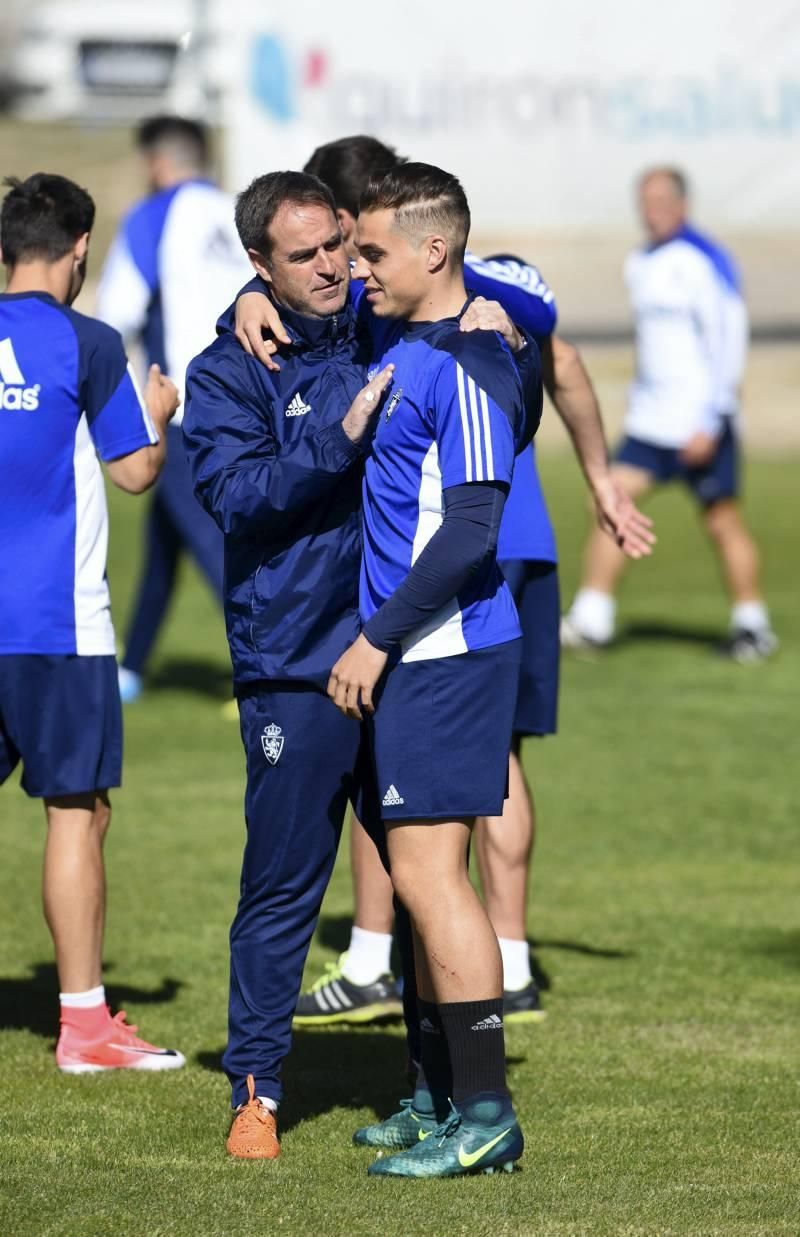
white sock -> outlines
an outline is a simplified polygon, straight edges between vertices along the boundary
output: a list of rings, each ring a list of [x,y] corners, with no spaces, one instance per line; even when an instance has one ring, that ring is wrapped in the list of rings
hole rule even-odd
[[[379,978],[390,971],[390,959],[392,940],[392,935],[365,930],[352,925],[350,942],[342,972],[350,982],[362,986],[375,982]]]
[[[530,955],[528,941],[506,938],[498,938],[503,963],[504,977],[504,990],[509,991],[518,991],[530,983],[532,976],[530,965]]]
[[[739,602],[733,605],[731,612],[730,625],[731,629],[742,629],[755,632],[770,630],[769,614],[765,603],[761,601],[755,601]]]
[[[278,1105],[276,1101],[270,1097],[261,1096],[257,1096],[257,1098],[261,1104],[272,1112],[277,1113],[278,1109]]]
[[[59,993],[60,1004],[66,1008],[80,1008],[85,1009],[97,1007],[106,1004],[106,998],[104,985],[100,985],[87,991],[78,993]]]
[[[569,617],[582,635],[601,643],[610,641],[614,634],[616,603],[613,596],[593,589],[580,589],[576,595],[569,612]]]

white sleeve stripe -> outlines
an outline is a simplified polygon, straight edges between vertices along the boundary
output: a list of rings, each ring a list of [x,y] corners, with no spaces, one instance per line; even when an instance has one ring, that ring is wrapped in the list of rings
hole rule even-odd
[[[491,481],[495,480],[493,458],[492,442],[487,397],[486,393],[482,388],[478,388],[480,394],[480,398],[484,432],[484,438],[486,458],[486,480]]]
[[[138,400],[144,424],[150,439],[151,444],[156,445],[159,441],[159,437],[145,404],[143,396],[134,370],[129,361],[127,369]]]
[[[466,482],[472,482],[473,476],[472,457],[468,418],[464,385],[464,375],[461,365],[456,362],[457,381],[462,428],[464,440]]]
[[[484,481],[483,455],[481,448],[481,438],[475,384],[471,376],[467,375],[474,440],[475,459],[476,463],[475,476],[475,481]]]

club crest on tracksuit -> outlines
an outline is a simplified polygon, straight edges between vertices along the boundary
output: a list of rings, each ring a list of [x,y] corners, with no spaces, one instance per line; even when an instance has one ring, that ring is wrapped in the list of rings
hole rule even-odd
[[[284,745],[284,739],[281,728],[274,723],[270,723],[264,730],[261,736],[261,741],[264,754],[268,762],[272,765],[276,765],[281,755]]]

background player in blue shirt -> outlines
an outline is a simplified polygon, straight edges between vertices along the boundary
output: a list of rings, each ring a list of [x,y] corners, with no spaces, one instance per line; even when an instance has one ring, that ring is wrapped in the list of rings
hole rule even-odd
[[[139,494],[155,482],[164,461],[166,426],[177,405],[177,389],[153,366],[142,403],[117,332],[70,309],[83,283],[95,206],[87,193],[61,176],[38,174],[21,183],[13,181],[1,208],[0,229],[9,285],[0,299],[0,692],[0,783],[22,762],[25,793],[44,800],[48,828],[44,859],[43,892],[45,914],[54,941],[61,994],[61,1029],[55,1056],[61,1071],[79,1073],[118,1068],[173,1069],[185,1064],[180,1053],[158,1048],[138,1038],[121,1013],[111,1018],[102,983],[102,951],[105,896],[103,845],[111,814],[107,789],[121,784],[122,726],[106,566],[108,525],[100,457],[116,486]]]
[[[527,881],[534,831],[533,797],[518,755],[522,737],[555,733],[558,691],[560,611],[555,537],[538,474],[533,443],[517,459],[499,535],[498,555],[515,597],[523,633],[523,653],[512,749],[509,761],[509,795],[500,818],[478,820],[473,834],[487,909],[498,936],[504,963],[506,1017],[521,1019],[541,1017],[538,991],[532,978],[527,937]],[[555,297],[535,267],[510,256],[484,260],[469,252],[465,256],[465,282],[468,289],[501,302],[510,315],[536,338],[540,347],[545,387],[567,429],[594,500],[600,526],[619,541],[626,553],[635,558],[648,551],[650,520],[644,519],[611,477],[603,425],[594,391],[577,349],[556,335]],[[355,819],[351,845],[355,911],[348,950],[299,1000],[295,1021],[299,1026],[358,1021],[394,1014],[398,1008],[394,981],[389,971],[394,913],[391,888],[371,840]],[[399,166],[404,160],[390,147],[370,136],[358,135],[335,140],[316,149],[304,168],[328,184],[336,199],[337,215],[348,254],[356,259],[355,236],[361,195],[371,175]],[[237,303],[238,338],[245,348],[270,365],[269,353],[262,339],[264,296],[241,296]],[[418,1057],[413,994],[406,1004],[412,1055]],[[468,329],[471,316],[461,320]]]
[[[466,197],[456,178],[430,165],[407,163],[370,183],[362,197],[357,234],[359,258],[353,275],[364,280],[364,295],[387,331],[376,332],[374,368],[391,362],[395,368],[367,457],[364,484],[364,541],[360,593],[362,633],[332,669],[328,693],[348,716],[372,715],[371,740],[394,889],[411,916],[420,1014],[426,1032],[413,1111],[430,1137],[398,1155],[374,1161],[370,1174],[422,1177],[456,1175],[514,1164],[524,1145],[505,1082],[502,960],[493,927],[468,877],[467,854],[474,818],[500,814],[504,800],[520,658],[520,629],[511,593],[496,563],[497,537],[517,451],[524,444],[525,402],[517,366],[500,335],[463,333],[459,321],[467,303],[463,267],[470,218]]]
[[[151,192],[128,211],[112,244],[98,283],[97,315],[121,332],[124,339],[141,342],[149,363],[157,362],[183,392],[187,365],[214,337],[216,316],[251,272],[234,226],[234,200],[209,178],[209,137],[203,125],[179,116],[153,116],[140,125],[136,139]],[[141,693],[146,665],[173,598],[181,560],[187,555],[194,560],[221,605],[222,599],[223,549],[221,534],[212,520],[198,510],[181,439],[181,409],[168,430],[169,447],[166,463],[152,497],[146,527],[145,556],[127,627],[119,676],[123,701],[132,701]]]

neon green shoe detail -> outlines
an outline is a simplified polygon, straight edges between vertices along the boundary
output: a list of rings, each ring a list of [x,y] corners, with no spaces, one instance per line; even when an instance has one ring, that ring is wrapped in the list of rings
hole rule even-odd
[[[357,985],[345,977],[344,970],[347,954],[343,953],[335,963],[327,963],[324,974],[305,992],[299,997],[292,1024],[299,1027],[327,1026],[337,1024],[360,1024],[396,1018],[402,1016],[402,1002],[398,994],[395,979],[390,973],[366,985]]]
[[[407,1149],[425,1141],[439,1127],[435,1114],[425,1115],[414,1110],[412,1098],[400,1101],[400,1111],[392,1115],[382,1122],[356,1130],[353,1136],[354,1145],[368,1146],[398,1150]]]
[[[499,1169],[510,1173],[523,1151],[524,1141],[516,1116],[507,1101],[482,1101],[486,1119],[476,1119],[475,1106],[469,1114],[463,1114],[453,1108],[447,1120],[436,1127],[428,1137],[399,1154],[377,1159],[369,1167],[369,1175],[382,1176],[425,1178],[451,1177],[477,1173],[493,1173]]]

